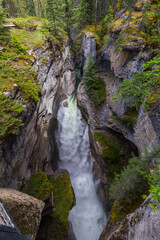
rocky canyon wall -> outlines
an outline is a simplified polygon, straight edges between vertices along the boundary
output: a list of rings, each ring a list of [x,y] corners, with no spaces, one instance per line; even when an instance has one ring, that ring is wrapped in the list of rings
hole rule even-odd
[[[24,113],[23,114],[24,124],[21,128],[19,135],[6,142],[1,142],[0,157],[0,166],[1,170],[0,179],[0,187],[10,187],[16,189],[20,189],[35,172],[44,171],[48,174],[52,174],[57,166],[57,153],[56,148],[53,143],[54,139],[52,132],[55,128],[56,124],[55,118],[58,107],[59,101],[72,93],[74,89],[75,83],[74,63],[73,58],[70,53],[70,47],[66,41],[63,51],[47,42],[46,44],[35,50],[30,50],[29,53],[31,57],[33,67],[38,74],[37,78],[39,83],[42,87],[43,90],[38,104],[34,103],[28,104]]]
[[[82,58],[85,63],[88,56],[88,48],[96,60],[98,72],[98,76],[104,80],[106,85],[106,102],[97,108],[90,100],[86,93],[84,83],[81,82],[78,89],[78,102],[83,114],[87,120],[89,125],[91,147],[92,153],[98,162],[103,172],[103,177],[110,174],[111,170],[109,163],[104,162],[102,155],[102,150],[103,150],[95,138],[95,133],[96,131],[104,133],[109,139],[115,143],[118,143],[121,148],[121,155],[130,157],[125,149],[125,145],[129,151],[137,154],[143,152],[145,147],[151,150],[152,146],[160,143],[159,133],[160,129],[159,118],[160,114],[159,105],[147,111],[142,106],[137,113],[137,119],[135,124],[128,126],[125,124],[115,120],[112,116],[125,117],[127,114],[128,104],[124,101],[111,101],[111,96],[115,93],[117,85],[124,79],[128,78],[134,73],[140,71],[145,59],[149,58],[149,54],[143,46],[124,46],[121,51],[115,51],[115,35],[112,33],[111,40],[108,45],[103,47],[100,51],[96,52],[96,41],[92,33],[86,33],[83,38],[82,45],[82,52],[83,56]],[[159,219],[159,213],[154,211],[149,205],[151,203],[160,208],[159,204],[155,202],[149,197],[136,211],[128,215],[123,219],[113,222],[112,222],[110,217],[109,217],[105,228],[100,238],[102,240],[122,240],[120,239],[132,240],[153,239],[158,240],[160,235],[158,217]],[[106,182],[104,181],[101,174],[101,181],[107,186]],[[119,159],[118,166],[122,165]],[[126,162],[123,163],[125,166]],[[116,160],[114,164],[116,165]]]

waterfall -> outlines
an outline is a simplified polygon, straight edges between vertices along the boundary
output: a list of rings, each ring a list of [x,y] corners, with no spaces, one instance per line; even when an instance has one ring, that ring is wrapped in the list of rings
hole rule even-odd
[[[76,100],[74,100],[70,97],[69,99],[62,102],[58,112],[58,129],[56,135],[56,139],[59,151],[60,162],[59,163],[59,168],[67,169],[70,175],[71,183],[73,187],[75,193],[76,199],[76,204],[70,212],[69,216],[69,220],[72,224],[75,235],[77,240],[98,240],[101,233],[103,229],[106,219],[104,211],[101,203],[98,198],[96,194],[96,184],[93,179],[92,166],[93,162],[90,154],[90,148],[88,132],[88,126],[82,117],[81,113],[77,106]]]

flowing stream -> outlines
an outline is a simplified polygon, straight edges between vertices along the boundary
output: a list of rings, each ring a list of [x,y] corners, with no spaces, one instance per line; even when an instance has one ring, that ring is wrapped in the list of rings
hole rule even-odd
[[[75,235],[77,240],[98,240],[101,233],[103,229],[106,219],[104,211],[101,203],[98,198],[96,194],[96,184],[93,179],[92,166],[92,160],[90,154],[90,148],[88,132],[88,126],[82,117],[81,113],[77,106],[76,100],[75,100],[70,97],[69,99],[62,102],[58,112],[58,128],[56,136],[59,153],[60,160],[59,164],[59,168],[67,169],[70,175],[71,182],[75,193],[76,199],[76,204],[70,212],[69,216],[69,220],[72,224]]]

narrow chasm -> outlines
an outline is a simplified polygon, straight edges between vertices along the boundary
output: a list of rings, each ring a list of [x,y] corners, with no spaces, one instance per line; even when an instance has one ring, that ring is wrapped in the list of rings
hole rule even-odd
[[[76,200],[76,204],[70,212],[69,217],[69,222],[71,223],[73,230],[75,236],[74,239],[79,240],[98,240],[101,233],[104,227],[106,220],[105,212],[99,199],[96,193],[97,187],[98,182],[94,181],[92,169],[93,161],[90,151],[90,147],[88,131],[88,126],[86,122],[82,117],[81,113],[77,106],[77,100],[71,96],[67,99],[62,101],[59,108],[57,116],[58,122],[58,128],[56,134],[56,140],[59,153],[59,168],[65,169],[69,172],[71,181],[75,194]]]

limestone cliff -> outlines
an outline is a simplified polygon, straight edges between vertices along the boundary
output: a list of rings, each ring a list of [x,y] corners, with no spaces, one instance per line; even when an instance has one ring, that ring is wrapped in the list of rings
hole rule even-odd
[[[151,108],[147,112],[142,106],[136,114],[136,123],[128,125],[122,122],[114,120],[113,116],[118,116],[122,119],[128,115],[128,103],[117,100],[116,102],[111,102],[111,96],[115,93],[117,85],[124,79],[129,77],[134,73],[140,71],[140,67],[144,64],[144,59],[149,57],[147,49],[143,47],[138,47],[138,44],[133,46],[124,45],[121,51],[115,51],[116,33],[113,32],[109,43],[96,53],[96,40],[92,33],[87,33],[83,36],[82,47],[82,58],[85,64],[89,48],[94,58],[96,57],[98,72],[98,76],[105,80],[106,86],[106,102],[100,106],[96,107],[86,94],[84,82],[81,82],[78,89],[78,103],[89,125],[91,148],[93,154],[105,176],[112,176],[113,166],[115,171],[117,166],[125,165],[130,154],[125,151],[122,145],[124,144],[130,152],[139,153],[143,151],[144,147],[151,148],[152,144],[159,144],[160,140],[159,136],[160,126],[158,118],[159,118],[159,108],[158,104],[155,108]],[[118,221],[112,223],[109,218],[105,228],[100,238],[101,240],[118,239],[116,240],[125,239],[134,240],[152,239],[152,234],[150,234],[151,226],[156,229],[154,232],[154,239],[158,240],[159,238],[158,222],[157,221],[159,214],[149,207],[149,202],[152,201],[148,199],[133,213]],[[118,157],[112,158],[112,166],[110,163],[108,158],[107,162],[104,161],[103,150],[103,146],[96,136],[99,132],[102,136],[106,135],[106,141],[108,140],[121,148],[121,152],[116,153]],[[108,144],[107,146],[108,150],[112,146]],[[120,160],[123,154],[123,164]],[[157,202],[156,204],[159,209],[159,205]]]
[[[20,189],[31,176],[36,172],[41,171],[45,171],[49,174],[52,174],[57,165],[57,155],[56,148],[54,145],[54,131],[56,124],[56,120],[54,120],[60,99],[65,98],[73,92],[75,83],[75,78],[73,57],[70,53],[70,47],[66,42],[64,46],[64,51],[46,42],[46,44],[37,49],[28,51],[32,59],[32,65],[38,74],[37,78],[40,85],[42,86],[43,90],[39,104],[32,103],[28,105],[24,113],[23,112],[24,125],[21,129],[19,135],[14,137],[9,141],[1,142],[0,149],[0,166],[2,170],[0,174],[0,187],[10,187],[16,189]]]

